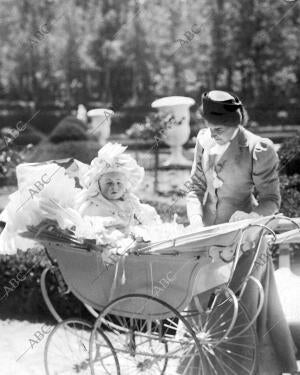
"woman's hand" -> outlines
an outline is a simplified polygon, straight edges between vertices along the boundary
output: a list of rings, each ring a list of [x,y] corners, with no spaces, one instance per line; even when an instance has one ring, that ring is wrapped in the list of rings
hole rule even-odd
[[[261,216],[255,212],[247,213],[243,211],[235,211],[233,215],[231,217],[229,221],[230,222],[235,222],[237,221],[250,219],[254,218],[258,218]]]

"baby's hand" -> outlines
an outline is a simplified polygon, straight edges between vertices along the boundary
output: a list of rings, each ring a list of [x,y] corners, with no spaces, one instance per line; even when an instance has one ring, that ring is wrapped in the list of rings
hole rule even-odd
[[[102,259],[105,265],[113,265],[117,263],[120,258],[120,254],[119,256],[116,249],[107,249],[103,251],[102,255]]]
[[[152,242],[150,241],[146,241],[141,237],[136,237],[135,241],[135,245],[134,246],[133,251],[145,248],[145,247],[150,246],[148,245]]]
[[[127,228],[127,224],[123,222],[123,221],[118,218],[112,218],[108,217],[110,218],[105,218],[104,223],[103,225],[107,228],[112,229],[114,229],[118,230],[123,231]]]
[[[116,226],[118,224],[118,220],[114,219],[116,218],[109,217],[105,217],[107,218],[103,218],[103,225],[106,227]]]

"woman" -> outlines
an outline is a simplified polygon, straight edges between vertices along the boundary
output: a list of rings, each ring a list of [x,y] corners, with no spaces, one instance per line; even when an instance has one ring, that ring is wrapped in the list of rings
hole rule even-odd
[[[210,225],[245,219],[252,217],[271,215],[279,211],[280,203],[280,197],[278,173],[278,158],[273,144],[269,139],[260,137],[243,128],[245,120],[245,110],[239,98],[226,92],[214,90],[204,94],[202,98],[201,113],[207,124],[207,128],[200,131],[197,138],[194,161],[191,174],[189,192],[187,196],[187,211],[191,225],[198,228],[204,225]],[[294,351],[293,342],[280,304],[274,279],[274,270],[271,259],[265,265],[254,270],[251,274],[262,282],[265,293],[265,303],[262,312],[256,322],[259,339],[259,374],[273,374],[288,371],[293,371],[297,368]],[[238,262],[230,288],[237,291],[240,283],[250,266],[254,251],[246,251]],[[253,316],[257,308],[258,298],[258,290],[252,285],[248,285],[242,299],[249,316]],[[191,306],[197,299],[204,308],[212,291],[208,291],[197,296]],[[188,374],[194,374],[199,373],[199,363],[196,358]],[[260,250],[261,254],[266,253],[267,246],[263,245]],[[256,190],[257,200],[253,197]]]
[[[207,124],[207,128],[200,131],[197,137],[193,167],[191,173],[189,192],[187,196],[187,211],[191,225],[198,228],[204,225],[210,225],[245,219],[252,217],[271,215],[278,212],[281,200],[280,195],[278,172],[278,158],[272,142],[268,139],[257,136],[244,128],[245,118],[245,110],[239,98],[227,92],[215,90],[204,94],[202,98],[201,113]],[[274,279],[274,269],[271,261],[251,273],[262,282],[265,293],[265,302],[263,310],[256,322],[260,348],[259,373],[272,374],[288,371],[293,371],[297,368],[295,359],[293,343],[279,300]],[[240,283],[250,266],[254,251],[246,251],[238,262],[230,288],[236,291]],[[257,288],[249,284],[241,300],[251,318],[257,309],[258,297]],[[201,305],[205,306],[211,291],[196,296]],[[199,363],[195,360],[193,364],[195,368],[187,373],[194,374],[199,373]],[[261,254],[266,252],[267,246],[261,246]],[[253,195],[257,192],[257,200]]]
[[[191,185],[187,197],[187,212],[191,224],[197,226],[210,225],[248,218],[249,216],[268,215],[276,213],[280,206],[280,195],[278,173],[277,174],[278,158],[273,143],[268,139],[259,137],[244,128],[245,112],[242,104],[238,98],[226,92],[214,90],[203,95],[201,112],[207,124],[207,128],[200,131],[197,137],[194,160],[190,181]],[[254,187],[258,195],[258,204],[254,196]]]

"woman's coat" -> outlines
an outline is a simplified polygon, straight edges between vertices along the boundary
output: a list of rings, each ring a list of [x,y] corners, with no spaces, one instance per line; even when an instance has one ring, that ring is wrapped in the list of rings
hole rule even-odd
[[[240,126],[237,134],[219,160],[215,163],[215,155],[209,153],[215,143],[211,137],[209,129],[204,129],[199,132],[196,143],[194,161],[190,177],[189,192],[187,196],[187,210],[189,219],[194,215],[201,215],[205,225],[210,225],[227,222],[235,211],[255,212],[261,215],[268,215],[278,212],[280,205],[280,195],[279,180],[277,171],[278,165],[278,157],[271,140],[256,135]],[[253,195],[255,189],[257,196],[258,203]]]

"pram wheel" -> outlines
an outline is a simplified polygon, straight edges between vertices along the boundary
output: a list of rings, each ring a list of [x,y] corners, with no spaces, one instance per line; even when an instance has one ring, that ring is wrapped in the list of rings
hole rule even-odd
[[[48,337],[45,348],[44,363],[47,375],[56,375],[60,374],[69,375],[77,374],[84,375],[90,375],[90,364],[88,344],[92,328],[92,324],[82,319],[68,319],[57,324]],[[104,375],[119,374],[119,363],[115,352],[109,340],[103,332],[97,331],[97,346],[92,357],[93,367],[98,369],[100,373]]]
[[[59,311],[58,307],[61,303],[61,297],[64,295],[69,293],[68,289],[62,278],[58,283],[57,277],[57,273],[60,273],[58,267],[52,266],[53,267],[48,267],[44,269],[42,273],[40,282],[42,295],[45,302],[51,314],[57,322],[61,322],[63,319]]]
[[[70,292],[64,280],[58,267],[52,266],[53,267],[48,267],[43,270],[40,281],[42,295],[45,302],[51,314],[58,323],[69,317],[72,316],[72,311],[67,307],[80,303]],[[69,303],[63,303],[67,299]]]
[[[178,366],[183,359],[191,361],[199,346],[195,334],[188,323],[177,310],[165,302],[151,296],[145,295],[133,294],[121,297],[114,300],[103,309],[95,323],[90,340],[90,356],[92,357],[97,340],[96,338],[98,329],[103,330],[112,343],[120,361],[121,369],[121,374],[127,375],[128,374],[134,375],[139,374],[150,375],[175,374]],[[91,362],[92,375],[102,375],[101,371],[98,373]],[[179,321],[182,335],[177,337],[177,332]],[[132,315],[129,311],[136,311]],[[161,318],[161,311],[163,311],[163,318]],[[167,372],[167,364],[170,371]]]
[[[237,302],[237,298],[229,288],[220,289],[214,296],[212,304],[206,310],[202,310],[197,296],[193,302],[195,310],[185,312],[187,320],[189,321],[201,344],[200,356],[194,359],[194,366],[199,367],[201,375],[215,375],[219,374],[230,375],[255,375],[257,367],[257,338],[255,330],[255,324],[249,325],[250,320],[246,310],[241,301]]]

